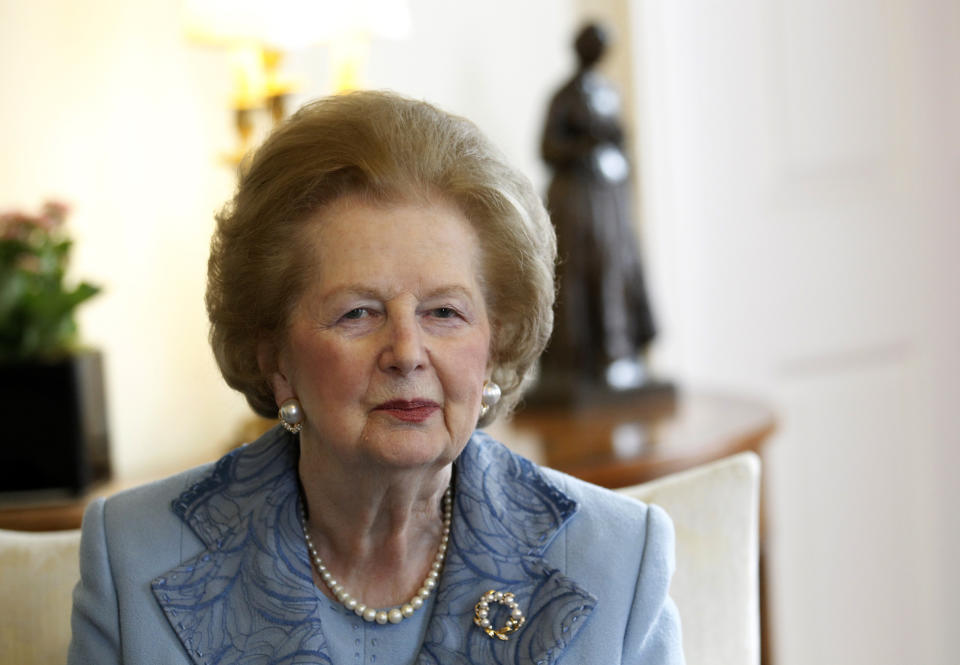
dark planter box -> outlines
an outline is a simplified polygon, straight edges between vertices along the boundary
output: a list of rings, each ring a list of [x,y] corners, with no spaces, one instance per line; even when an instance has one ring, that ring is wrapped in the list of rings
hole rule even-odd
[[[7,363],[0,364],[0,492],[19,492],[39,490],[65,490],[74,494],[82,493],[93,481],[109,476],[108,443],[101,354],[97,352],[82,352],[59,361]]]

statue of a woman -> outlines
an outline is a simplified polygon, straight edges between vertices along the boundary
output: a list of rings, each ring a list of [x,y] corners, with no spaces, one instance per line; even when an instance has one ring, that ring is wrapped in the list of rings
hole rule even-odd
[[[558,270],[559,299],[554,334],[541,365],[541,386],[553,390],[580,393],[592,386],[602,392],[638,388],[646,379],[640,355],[654,336],[655,329],[645,290],[632,209],[630,166],[625,155],[619,96],[613,85],[594,69],[608,45],[605,32],[598,25],[588,25],[577,35],[575,46],[579,61],[578,72],[553,97],[542,142],[542,156],[554,171],[546,202],[558,234],[559,263]]]

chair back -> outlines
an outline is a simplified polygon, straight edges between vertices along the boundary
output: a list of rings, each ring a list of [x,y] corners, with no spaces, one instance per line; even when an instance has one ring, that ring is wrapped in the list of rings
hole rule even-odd
[[[760,662],[758,542],[760,461],[756,453],[746,452],[643,484],[617,490],[634,498],[663,507],[673,520],[676,533],[676,570],[671,585],[671,594],[680,612],[687,665],[756,665]]]
[[[39,533],[0,530],[0,665],[25,665],[59,663],[65,663],[71,634],[70,623],[73,589],[79,578],[79,530]]]

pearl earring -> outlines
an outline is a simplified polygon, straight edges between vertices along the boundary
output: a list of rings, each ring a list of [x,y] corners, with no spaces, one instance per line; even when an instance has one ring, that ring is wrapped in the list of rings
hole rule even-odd
[[[288,431],[295,434],[300,432],[302,428],[302,423],[304,418],[302,408],[298,400],[293,398],[287,400],[280,406],[278,414],[281,425]]]
[[[502,392],[500,386],[492,380],[484,381],[481,396],[481,400],[480,419],[484,418],[493,406],[497,404],[501,398]]]

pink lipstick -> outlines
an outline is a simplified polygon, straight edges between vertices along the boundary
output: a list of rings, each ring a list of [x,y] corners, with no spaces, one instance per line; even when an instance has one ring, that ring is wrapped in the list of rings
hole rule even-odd
[[[418,423],[424,421],[440,408],[438,404],[429,400],[424,400],[416,399],[414,400],[390,400],[379,405],[373,410],[385,412],[398,420],[406,422]]]

